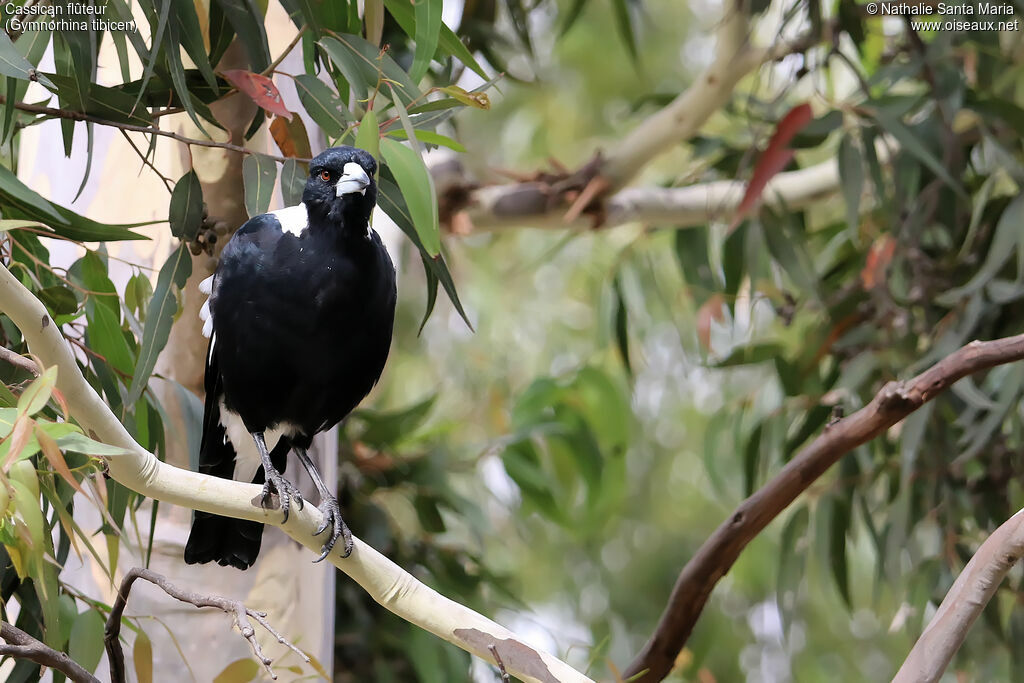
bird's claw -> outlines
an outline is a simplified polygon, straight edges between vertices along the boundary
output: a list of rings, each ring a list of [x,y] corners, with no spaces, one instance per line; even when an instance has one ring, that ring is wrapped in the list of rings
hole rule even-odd
[[[283,521],[287,522],[290,510],[290,504],[293,499],[299,509],[303,509],[304,503],[301,493],[296,486],[283,477],[277,470],[272,470],[266,473],[266,480],[263,487],[261,502],[264,508],[268,508],[272,492],[276,492],[279,496],[281,509],[283,514]]]
[[[319,562],[325,559],[333,549],[339,537],[344,537],[344,551],[341,557],[348,557],[353,549],[353,542],[351,532],[342,518],[340,508],[336,498],[332,496],[328,496],[323,500],[318,508],[323,515],[323,521],[315,531],[313,535],[318,535],[329,529],[331,530],[331,538],[323,545],[321,555],[313,562]]]

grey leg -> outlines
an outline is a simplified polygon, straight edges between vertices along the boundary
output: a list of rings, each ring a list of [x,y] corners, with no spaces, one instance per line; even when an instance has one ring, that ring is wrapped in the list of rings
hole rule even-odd
[[[340,507],[336,498],[330,491],[305,449],[296,447],[294,449],[300,461],[313,481],[321,497],[321,503],[318,508],[324,516],[323,522],[314,534],[318,535],[328,529],[332,528],[332,535],[322,548],[322,554],[314,562],[322,561],[330,553],[339,537],[344,537],[344,551],[341,557],[347,557],[352,553],[353,545],[351,532],[341,517]]]
[[[265,474],[265,481],[261,500],[261,504],[266,508],[268,504],[272,490],[278,493],[285,523],[289,519],[290,503],[293,499],[300,510],[304,503],[300,491],[280,474],[273,465],[270,458],[270,454],[266,445],[263,432],[253,432],[252,435],[260,454]]]

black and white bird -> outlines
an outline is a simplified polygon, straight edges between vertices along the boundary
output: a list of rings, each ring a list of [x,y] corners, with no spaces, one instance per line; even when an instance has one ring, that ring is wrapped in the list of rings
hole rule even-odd
[[[289,452],[293,451],[318,489],[324,521],[317,533],[330,532],[317,561],[324,559],[343,535],[345,557],[352,551],[352,540],[337,501],[307,453],[314,435],[335,425],[359,404],[379,379],[389,353],[396,300],[395,270],[389,255],[369,221],[377,196],[375,159],[363,150],[345,146],[328,149],[312,160],[301,204],[254,217],[241,226],[224,248],[214,274],[199,286],[209,297],[201,313],[209,340],[205,378],[206,400],[198,471],[220,477],[249,480],[263,484],[263,505],[277,492],[286,521],[291,504],[304,505],[298,489],[283,476]],[[184,555],[186,563],[216,562],[245,570],[253,564],[260,549],[263,524],[196,512]]]

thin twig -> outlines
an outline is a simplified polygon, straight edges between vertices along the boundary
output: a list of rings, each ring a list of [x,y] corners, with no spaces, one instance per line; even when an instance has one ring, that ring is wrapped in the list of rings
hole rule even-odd
[[[252,610],[239,601],[219,596],[205,595],[183,590],[172,584],[163,576],[148,569],[136,567],[128,572],[122,582],[106,624],[104,638],[110,666],[112,683],[126,682],[124,658],[119,639],[121,619],[132,585],[136,579],[141,578],[159,587],[171,597],[198,607],[215,607],[232,616],[234,624],[249,643],[256,658],[263,664],[271,678],[278,679],[271,668],[272,660],[264,654],[255,636],[255,631],[249,619],[254,619],[280,643],[288,647],[309,664],[309,657],[272,627],[266,620],[266,613]]]
[[[501,680],[505,683],[510,683],[510,677],[506,669],[495,644],[493,642],[487,646],[490,652],[494,658],[500,674]]]
[[[846,453],[878,436],[964,377],[1000,365],[1024,359],[1024,334],[985,342],[973,341],[943,359],[921,374],[907,381],[888,382],[866,407],[830,426],[786,465],[774,478],[748,498],[716,529],[681,571],[655,631],[642,650],[622,674],[625,678],[638,681],[659,681],[668,674],[691,633],[715,585],[728,571],[747,544]]]
[[[33,361],[5,347],[0,346],[0,359],[16,367],[27,371],[36,376],[39,376],[39,369]]]
[[[59,671],[76,683],[99,683],[99,679],[95,678],[84,668],[70,658],[67,654],[57,651],[9,623],[0,621],[0,636],[7,644],[0,643],[0,656],[7,656],[18,659],[26,659],[46,667]]]
[[[15,102],[14,107],[19,110],[55,118],[94,123],[100,125],[112,127],[122,130],[142,133],[170,138],[184,144],[223,149],[243,154],[254,155],[258,154],[282,162],[292,158],[268,154],[227,142],[221,142],[191,138],[169,131],[157,128],[117,122],[80,112],[20,102]],[[6,103],[6,97],[0,94],[0,104]],[[311,160],[295,158],[299,162],[307,162]]]

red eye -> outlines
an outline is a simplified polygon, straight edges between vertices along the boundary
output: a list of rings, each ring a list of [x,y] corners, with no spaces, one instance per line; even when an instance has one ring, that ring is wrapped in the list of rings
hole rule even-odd
[[[328,170],[324,170],[320,172],[320,177],[322,181],[329,182],[331,179],[331,174]]]

